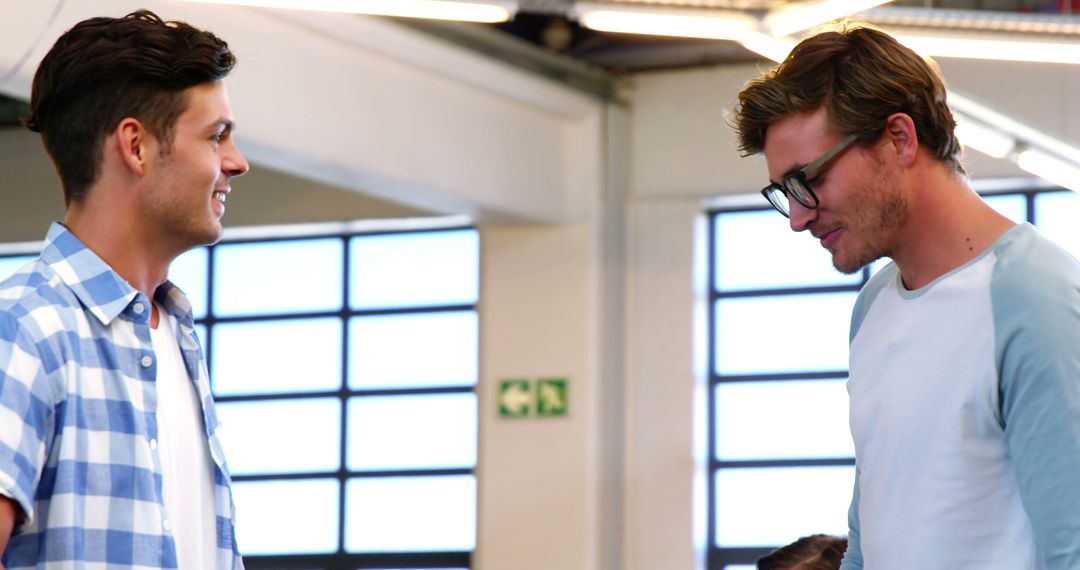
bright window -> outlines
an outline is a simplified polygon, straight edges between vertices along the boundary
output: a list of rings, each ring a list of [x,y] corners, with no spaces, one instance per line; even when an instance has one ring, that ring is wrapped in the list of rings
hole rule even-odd
[[[472,228],[235,241],[189,251],[174,261],[169,276],[191,299],[198,334],[206,355],[237,503],[237,542],[249,568],[310,569],[353,568],[466,570],[476,543],[476,503],[478,334],[479,234]],[[0,256],[0,280],[37,257],[29,255]]]
[[[352,235],[222,243],[208,250],[207,267],[189,264],[192,274],[175,276],[195,282],[202,277],[210,293],[205,328],[210,370],[237,492],[238,543],[250,566],[271,565],[275,568],[414,567],[468,567],[475,544],[477,425],[476,383],[478,371],[477,304],[479,251],[478,234],[473,228],[433,231]]]

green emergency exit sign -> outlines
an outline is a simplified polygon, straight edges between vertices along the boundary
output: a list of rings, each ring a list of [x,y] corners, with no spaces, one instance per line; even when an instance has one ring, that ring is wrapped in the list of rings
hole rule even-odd
[[[536,380],[516,378],[499,380],[498,402],[499,416],[505,418],[523,418],[535,413],[535,417],[557,417],[566,416],[568,412],[568,382],[566,378],[543,378]]]

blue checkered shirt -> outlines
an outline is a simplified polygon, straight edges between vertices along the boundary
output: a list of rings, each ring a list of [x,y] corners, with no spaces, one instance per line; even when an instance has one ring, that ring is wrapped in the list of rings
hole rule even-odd
[[[22,511],[2,560],[8,570],[27,568],[97,570],[176,568],[176,549],[162,497],[162,465],[157,450],[157,391],[155,382],[157,361],[150,342],[150,299],[134,289],[60,223],[51,226],[40,258],[0,284],[0,492],[17,502]],[[190,304],[179,289],[168,282],[157,289],[154,299],[178,320],[177,336],[188,373],[197,388],[214,465],[218,569],[243,569],[234,538],[233,505],[206,368],[194,330]]]

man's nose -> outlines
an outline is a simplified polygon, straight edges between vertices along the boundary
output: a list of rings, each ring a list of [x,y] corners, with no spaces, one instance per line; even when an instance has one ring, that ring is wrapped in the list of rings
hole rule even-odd
[[[231,177],[241,176],[249,171],[249,165],[246,159],[240,150],[234,144],[231,151],[222,164],[223,171]]]
[[[800,232],[806,230],[809,226],[817,218],[817,210],[805,207],[796,200],[789,200],[789,223],[792,230],[796,232]]]

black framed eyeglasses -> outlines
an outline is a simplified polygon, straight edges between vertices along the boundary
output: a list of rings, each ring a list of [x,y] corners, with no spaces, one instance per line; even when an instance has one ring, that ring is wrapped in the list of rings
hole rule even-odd
[[[784,175],[781,184],[773,183],[762,189],[761,193],[775,209],[786,217],[790,217],[790,200],[794,200],[807,209],[813,209],[819,206],[819,199],[813,191],[808,180],[813,178],[823,166],[842,152],[857,139],[857,135],[851,134],[820,157],[799,170]]]

